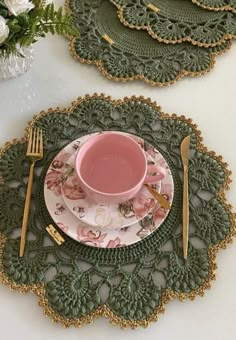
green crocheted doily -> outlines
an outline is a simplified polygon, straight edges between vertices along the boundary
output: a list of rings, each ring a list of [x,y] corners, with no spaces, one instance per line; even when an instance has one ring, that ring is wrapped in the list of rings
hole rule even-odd
[[[23,292],[32,291],[38,295],[47,315],[66,326],[74,325],[78,326],[91,322],[93,318],[101,316],[109,317],[113,323],[126,327],[146,326],[157,319],[159,314],[164,311],[164,304],[173,298],[185,299],[203,295],[214,276],[216,252],[227,245],[235,232],[235,217],[225,199],[225,192],[228,188],[230,173],[221,158],[210,152],[203,146],[200,133],[192,121],[181,116],[163,114],[159,106],[144,97],[133,97],[122,100],[113,100],[109,97],[95,95],[77,99],[69,109],[42,112],[28,125],[43,128],[45,157],[36,164],[31,208],[28,229],[28,235],[24,257],[19,257],[20,234],[29,164],[25,157],[27,142],[28,128],[24,139],[8,143],[0,152],[0,281]],[[65,241],[61,246],[57,245],[45,230],[46,226],[51,223],[57,228],[49,215],[44,202],[44,177],[52,160],[62,147],[80,136],[96,131],[119,130],[139,135],[160,150],[167,160],[173,175],[175,192],[171,211],[162,225],[153,233],[136,244],[127,247],[111,249],[95,248],[77,242],[64,235]],[[190,219],[189,250],[188,258],[184,262],[182,254],[181,210],[182,200],[182,167],[180,155],[180,143],[186,135],[191,135],[191,150],[189,168]]]
[[[206,49],[186,43],[179,45],[168,45],[155,41],[144,32],[138,32],[123,26],[118,19],[116,13],[116,8],[106,0],[69,0],[67,5],[71,11],[80,32],[80,37],[75,39],[71,37],[70,46],[71,52],[75,59],[90,64],[95,64],[102,73],[110,79],[118,81],[126,81],[130,80],[141,79],[152,85],[156,85],[160,86],[174,83],[179,79],[186,75],[201,75],[211,70],[214,64],[216,55],[222,53],[230,47],[231,41],[225,42],[218,46]],[[104,39],[104,35],[111,39],[111,43]]]
[[[236,0],[192,0],[192,2],[205,9],[207,9],[217,11],[231,11],[234,13],[236,13]]]
[[[180,43],[184,41],[188,41],[195,45],[207,47],[214,46],[221,43],[226,39],[231,39],[236,37],[236,18],[235,14],[228,12],[215,12],[203,9],[193,4],[191,0],[134,0],[109,0],[118,7],[118,15],[122,23],[132,28],[147,30],[150,35],[159,41],[167,43]],[[150,8],[150,4],[155,7]]]

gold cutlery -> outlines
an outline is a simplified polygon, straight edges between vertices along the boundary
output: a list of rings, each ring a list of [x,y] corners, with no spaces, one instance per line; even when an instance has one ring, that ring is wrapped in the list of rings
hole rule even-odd
[[[145,185],[145,186],[153,196],[160,204],[163,208],[168,209],[170,209],[170,204],[167,199],[158,192],[153,188],[150,185],[146,184]]]
[[[184,174],[183,175],[183,196],[182,217],[182,226],[183,248],[183,256],[185,260],[187,257],[188,249],[188,245],[189,223],[189,207],[188,186],[188,166],[189,160],[190,140],[190,136],[186,136],[183,140],[180,147],[181,151],[181,156],[183,167]]]
[[[24,253],[25,244],[26,238],[27,228],[30,205],[32,190],[33,179],[34,173],[34,169],[35,163],[39,160],[43,158],[43,138],[42,129],[35,128],[31,129],[30,129],[28,145],[27,149],[26,156],[30,161],[31,163],[29,176],[28,181],[26,196],[24,210],[23,220],[21,233],[20,248],[20,254],[19,252],[20,257],[22,257]]]

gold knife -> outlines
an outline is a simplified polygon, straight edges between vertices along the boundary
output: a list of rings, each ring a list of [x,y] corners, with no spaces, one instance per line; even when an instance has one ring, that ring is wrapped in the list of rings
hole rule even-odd
[[[190,140],[190,136],[186,136],[183,140],[181,144],[181,157],[183,165],[183,169],[184,173],[183,178],[183,196],[182,217],[182,224],[183,246],[183,256],[185,260],[187,257],[188,249],[188,245],[189,223],[189,207],[188,186],[188,166],[189,160]]]

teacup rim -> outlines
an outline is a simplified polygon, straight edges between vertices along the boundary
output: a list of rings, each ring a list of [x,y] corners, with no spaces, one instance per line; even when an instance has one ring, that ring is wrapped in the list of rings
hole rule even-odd
[[[82,145],[78,151],[75,157],[75,168],[77,176],[82,183],[95,193],[100,195],[112,197],[116,197],[129,194],[131,191],[135,191],[140,185],[140,183],[145,181],[147,170],[147,157],[145,151],[139,146],[138,142],[133,139],[129,136],[124,134],[117,131],[105,131],[101,133],[93,136]],[[78,175],[77,164],[78,157],[81,150],[92,138],[97,138],[101,136],[109,135],[113,135],[111,134],[116,134],[122,137],[123,138],[127,139],[132,143],[137,146],[138,146],[144,157],[145,165],[144,174],[142,177],[135,186],[133,186],[129,189],[128,190],[114,193],[111,193],[100,191],[92,187],[83,179],[82,175]]]

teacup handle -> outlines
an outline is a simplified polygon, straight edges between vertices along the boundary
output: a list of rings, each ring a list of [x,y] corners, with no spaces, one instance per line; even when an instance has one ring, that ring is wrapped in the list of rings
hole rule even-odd
[[[155,165],[156,164],[150,164],[149,166],[148,164],[148,169],[147,173],[155,173],[155,175],[147,175],[144,181],[144,184],[150,183],[154,183],[159,181],[163,179],[166,175],[166,171],[163,167]]]

